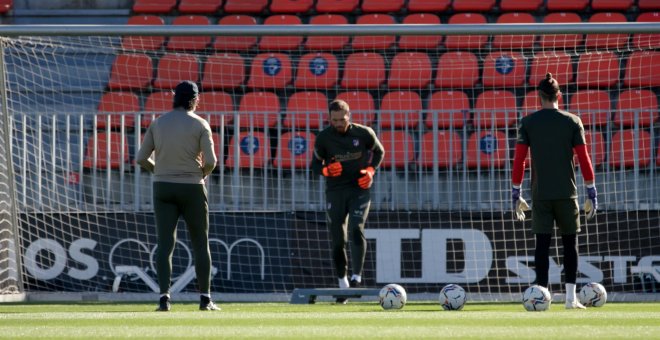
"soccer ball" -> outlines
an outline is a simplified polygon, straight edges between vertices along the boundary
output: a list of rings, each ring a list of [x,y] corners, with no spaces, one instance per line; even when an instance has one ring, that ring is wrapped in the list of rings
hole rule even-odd
[[[393,309],[400,309],[404,307],[407,300],[407,296],[406,292],[404,288],[397,284],[388,284],[381,289],[379,293],[379,301],[382,308],[386,310]]]
[[[444,310],[461,310],[467,300],[466,292],[461,286],[454,284],[448,284],[442,288],[440,292],[439,297],[440,304]]]
[[[607,299],[607,293],[604,287],[600,283],[592,282],[587,284],[582,287],[579,293],[579,299],[581,303],[585,306],[590,307],[602,307],[606,303]]]
[[[551,304],[551,295],[548,289],[544,287],[537,285],[533,285],[526,289],[523,294],[522,299],[523,304],[524,308],[528,311],[543,311],[548,310]]]

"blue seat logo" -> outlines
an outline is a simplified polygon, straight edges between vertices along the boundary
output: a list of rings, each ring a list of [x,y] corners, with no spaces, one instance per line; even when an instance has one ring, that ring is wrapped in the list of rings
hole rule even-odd
[[[269,57],[263,61],[263,69],[264,73],[270,76],[274,76],[278,74],[280,72],[282,65],[281,66],[281,61],[277,58],[273,57]]]
[[[505,75],[511,73],[515,65],[515,62],[511,57],[504,55],[496,59],[495,64],[495,68],[498,73]]]
[[[259,150],[260,144],[259,139],[251,135],[250,135],[243,137],[240,142],[240,147],[243,154],[251,155],[256,154]]]
[[[288,142],[288,148],[295,156],[299,156],[305,154],[307,150],[307,141],[304,137],[296,135]]]
[[[497,150],[498,144],[497,140],[493,135],[489,134],[487,134],[480,139],[480,150],[481,152],[489,155],[493,153]]]
[[[310,71],[316,76],[320,76],[326,73],[326,72],[328,68],[328,63],[326,59],[322,57],[316,57],[310,61],[309,64]]]

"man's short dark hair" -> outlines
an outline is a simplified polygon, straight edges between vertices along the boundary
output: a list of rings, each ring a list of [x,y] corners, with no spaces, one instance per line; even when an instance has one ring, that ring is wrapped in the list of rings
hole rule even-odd
[[[174,108],[181,107],[188,111],[192,110],[195,106],[195,102],[199,94],[198,88],[195,82],[187,80],[183,81],[176,86],[174,93],[173,106]]]
[[[539,94],[544,100],[552,102],[557,101],[560,90],[558,82],[553,78],[551,73],[547,73],[545,78],[539,84],[538,88]]]
[[[329,113],[333,112],[334,111],[343,111],[350,112],[350,110],[349,106],[345,101],[337,99],[336,99],[330,103],[329,108]]]

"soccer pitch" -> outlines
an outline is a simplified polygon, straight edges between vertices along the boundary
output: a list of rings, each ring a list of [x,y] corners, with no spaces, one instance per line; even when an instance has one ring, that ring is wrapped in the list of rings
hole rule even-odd
[[[660,303],[608,303],[603,307],[584,310],[565,310],[560,302],[545,312],[526,312],[520,304],[468,303],[462,311],[443,311],[435,302],[410,302],[401,310],[385,311],[376,303],[357,302],[341,306],[323,302],[311,305],[292,305],[285,303],[221,303],[222,312],[201,312],[195,303],[178,303],[174,300],[172,312],[154,312],[156,303],[62,303],[52,304],[10,303],[0,305],[0,338],[31,339],[157,338],[162,339],[247,338],[270,339],[409,339],[431,338],[508,339],[660,339]]]

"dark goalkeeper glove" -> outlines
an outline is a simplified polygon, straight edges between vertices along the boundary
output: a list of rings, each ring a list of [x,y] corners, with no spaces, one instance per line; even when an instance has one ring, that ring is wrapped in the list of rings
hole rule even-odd
[[[514,219],[520,221],[524,221],[525,217],[524,211],[529,211],[530,209],[528,204],[521,196],[521,191],[520,186],[512,186],[512,191],[511,193],[514,206]]]
[[[594,184],[590,185],[592,186],[587,186],[586,191],[587,189],[587,198],[584,204],[584,209],[586,217],[588,220],[593,218],[596,214],[597,209],[598,205],[597,200],[597,192]]]

